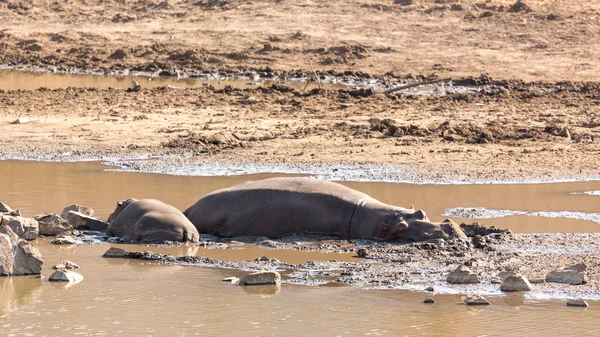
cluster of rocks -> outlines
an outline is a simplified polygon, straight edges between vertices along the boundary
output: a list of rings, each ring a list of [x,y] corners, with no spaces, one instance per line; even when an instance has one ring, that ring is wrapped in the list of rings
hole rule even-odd
[[[74,230],[82,230],[105,231],[109,224],[94,217],[94,210],[89,207],[75,204],[64,208],[60,215],[49,213],[40,214],[32,218],[22,217],[20,210],[14,210],[4,203],[0,202],[0,217],[2,224],[7,226],[20,238],[26,240],[34,240],[39,236],[54,236],[53,244],[77,244],[76,240],[72,236]]]
[[[76,264],[70,261],[65,260],[58,264],[52,267],[56,271],[47,279],[51,282],[60,282],[77,283],[81,281],[84,277],[80,274],[72,270],[79,269],[79,265]]]
[[[4,221],[0,226],[0,276],[23,275],[36,275],[41,273],[44,260],[37,248],[20,238]]]

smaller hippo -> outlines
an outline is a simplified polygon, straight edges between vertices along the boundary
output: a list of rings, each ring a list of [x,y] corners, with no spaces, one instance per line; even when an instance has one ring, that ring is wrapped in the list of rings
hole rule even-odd
[[[150,199],[137,200],[132,198],[124,201],[119,201],[113,213],[109,216],[108,221],[110,224],[106,232],[107,236],[124,237],[136,242],[144,243],[168,241],[193,242],[198,241],[200,236],[194,225],[178,210],[174,207],[158,200]]]

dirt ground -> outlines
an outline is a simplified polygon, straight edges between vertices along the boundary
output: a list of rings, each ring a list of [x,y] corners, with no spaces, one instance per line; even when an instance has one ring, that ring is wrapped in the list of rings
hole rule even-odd
[[[471,85],[492,85],[477,93],[415,98],[362,91],[296,91],[283,87],[253,90],[173,89],[143,89],[139,92],[85,89],[10,91],[0,93],[0,149],[4,157],[66,159],[173,154],[187,159],[167,159],[168,163],[223,162],[289,164],[370,164],[407,168],[432,179],[490,180],[597,176],[600,131],[598,83],[592,82],[600,69],[598,40],[600,5],[594,1],[527,1],[525,6],[513,6],[512,1],[415,1],[411,6],[379,1],[252,1],[248,0],[154,1],[6,1],[0,2],[0,64],[10,67],[39,67],[52,70],[113,73],[134,70],[183,75],[220,74],[225,76],[245,74],[285,78],[313,73],[364,80],[415,81],[447,77]],[[21,116],[37,119],[24,124],[9,124]]]

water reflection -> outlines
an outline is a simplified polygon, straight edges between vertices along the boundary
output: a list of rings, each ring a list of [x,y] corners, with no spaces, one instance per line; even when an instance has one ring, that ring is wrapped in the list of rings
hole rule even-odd
[[[38,298],[42,290],[43,283],[41,279],[35,276],[13,276],[9,277],[0,277],[0,312],[4,312],[24,306],[28,305],[33,299]]]

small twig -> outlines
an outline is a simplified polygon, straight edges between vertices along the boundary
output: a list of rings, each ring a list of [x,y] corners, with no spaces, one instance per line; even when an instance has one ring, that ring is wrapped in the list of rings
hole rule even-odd
[[[319,89],[320,91],[321,89],[321,84],[320,79],[315,70],[313,66],[311,61],[309,59],[309,64],[317,81]]]
[[[446,78],[442,79],[434,80],[422,82],[409,84],[390,89],[384,92],[387,94],[392,93],[411,88],[416,87],[423,85],[433,84],[441,82],[446,82],[452,80],[450,78]]]

